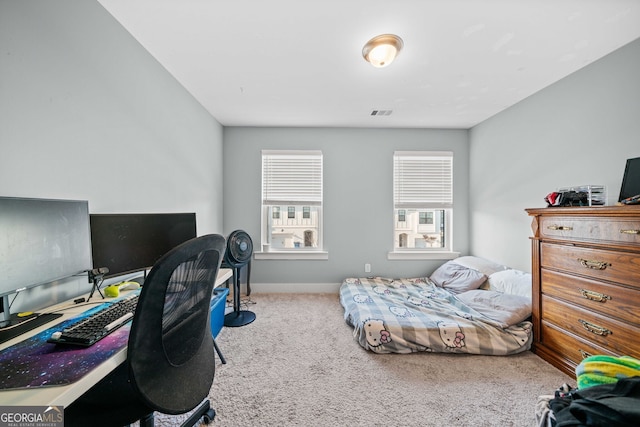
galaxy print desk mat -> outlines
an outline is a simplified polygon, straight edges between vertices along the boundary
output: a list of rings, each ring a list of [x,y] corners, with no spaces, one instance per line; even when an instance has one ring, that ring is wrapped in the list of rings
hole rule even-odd
[[[131,322],[124,325],[91,346],[87,347],[63,346],[46,342],[53,332],[61,330],[75,322],[80,318],[84,318],[112,303],[111,301],[90,309],[80,314],[62,322],[23,341],[6,348],[0,352],[0,389],[16,389],[68,385],[78,380],[101,364],[127,345]]]

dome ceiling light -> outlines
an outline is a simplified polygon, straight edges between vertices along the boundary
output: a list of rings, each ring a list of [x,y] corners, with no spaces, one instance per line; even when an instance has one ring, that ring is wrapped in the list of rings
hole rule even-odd
[[[362,53],[363,57],[375,67],[380,68],[388,66],[395,58],[399,53],[403,46],[403,40],[396,35],[390,34],[384,34],[375,37],[368,41],[363,48]]]

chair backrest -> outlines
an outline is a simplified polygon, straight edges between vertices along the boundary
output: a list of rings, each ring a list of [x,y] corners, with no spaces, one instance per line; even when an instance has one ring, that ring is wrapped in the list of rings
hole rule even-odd
[[[141,399],[155,410],[169,414],[185,413],[194,408],[208,396],[213,381],[215,370],[214,347],[210,326],[210,304],[213,288],[225,249],[225,238],[219,235],[207,235],[192,239],[174,248],[158,260],[151,270],[143,285],[132,324],[129,338],[127,360],[131,382],[140,394]]]

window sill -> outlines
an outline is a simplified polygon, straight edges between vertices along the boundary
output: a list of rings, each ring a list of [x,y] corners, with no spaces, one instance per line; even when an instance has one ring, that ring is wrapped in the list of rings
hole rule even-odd
[[[389,260],[449,260],[454,259],[460,256],[460,252],[442,251],[396,251],[394,252],[389,252],[387,258]]]
[[[267,252],[254,252],[254,259],[259,260],[328,260],[328,252],[324,251],[301,251],[297,252],[293,251],[271,251]]]

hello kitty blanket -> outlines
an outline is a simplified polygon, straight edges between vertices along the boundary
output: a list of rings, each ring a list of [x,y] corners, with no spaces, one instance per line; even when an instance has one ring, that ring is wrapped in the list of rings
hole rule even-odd
[[[362,347],[377,353],[441,352],[493,355],[506,355],[515,354],[529,349],[532,341],[532,322],[526,321],[506,327],[466,305],[452,293],[437,286],[429,278],[399,279],[377,278],[349,278],[344,281],[340,289],[340,301],[345,310],[344,317],[348,324],[354,327],[354,337]]]

